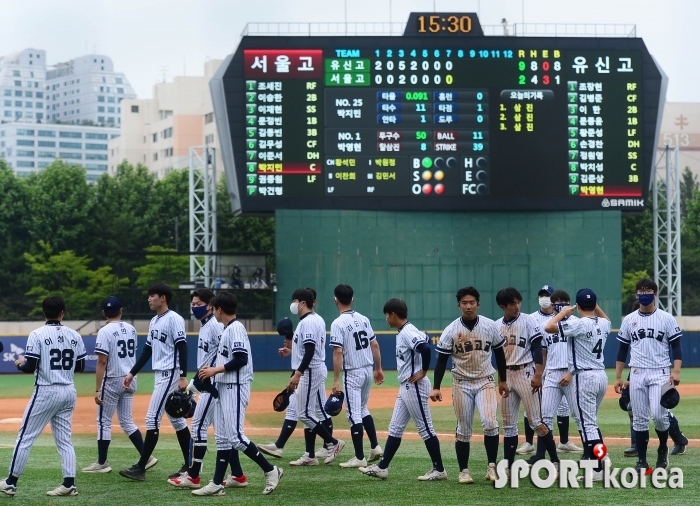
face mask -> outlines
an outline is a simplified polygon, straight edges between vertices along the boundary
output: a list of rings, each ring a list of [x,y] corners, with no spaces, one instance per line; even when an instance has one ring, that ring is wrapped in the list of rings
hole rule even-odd
[[[548,297],[539,297],[539,304],[542,309],[546,309],[550,307],[551,307],[551,299]]]
[[[209,310],[208,306],[192,306],[191,309],[192,312],[195,317],[196,318],[200,320],[205,317],[205,316],[209,311]]]
[[[299,310],[299,303],[297,302],[292,302],[290,305],[290,312],[295,315],[298,314]]]
[[[638,294],[637,297],[641,306],[647,306],[654,302],[655,296],[655,294]]]
[[[553,305],[556,312],[561,312],[563,308],[568,306],[571,304],[567,303],[558,303]]]

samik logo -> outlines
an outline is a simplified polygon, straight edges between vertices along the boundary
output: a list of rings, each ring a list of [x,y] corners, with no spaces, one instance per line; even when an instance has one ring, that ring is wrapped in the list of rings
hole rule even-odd
[[[508,485],[512,488],[519,488],[519,481],[528,477],[533,485],[538,488],[548,488],[555,486],[562,488],[581,488],[581,483],[584,489],[593,488],[593,474],[598,462],[594,460],[583,460],[579,462],[570,460],[560,460],[559,476],[553,462],[542,459],[529,468],[525,460],[516,460],[511,467],[509,478],[506,472],[508,465],[507,460],[501,460],[497,465],[497,474],[498,478],[495,484],[495,488],[500,489]],[[604,464],[602,482],[603,488],[619,489],[646,488],[648,479],[651,483],[651,487],[656,489],[671,488],[669,489],[683,488],[684,479],[682,469],[678,468],[663,469],[659,468],[653,470],[649,468],[646,472],[632,468],[612,468],[610,461],[605,459]],[[584,473],[582,482],[578,480],[578,474],[582,469]],[[546,478],[540,478],[539,472],[546,469]]]

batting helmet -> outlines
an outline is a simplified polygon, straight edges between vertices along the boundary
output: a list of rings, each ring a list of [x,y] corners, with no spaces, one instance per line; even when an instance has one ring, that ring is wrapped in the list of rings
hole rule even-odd
[[[630,395],[629,392],[629,388],[623,388],[621,391],[621,396],[619,399],[619,404],[620,408],[624,411],[628,411],[628,406],[631,401]]]
[[[325,404],[324,408],[327,413],[332,416],[337,416],[342,410],[344,398],[344,394],[342,391],[337,394],[338,395],[331,393]]]
[[[168,397],[166,401],[165,410],[171,417],[178,418],[191,418],[193,415],[196,407],[196,403],[192,397],[191,392],[173,391]]]
[[[675,408],[678,404],[680,400],[680,396],[677,390],[673,384],[669,383],[665,383],[662,387],[660,402],[661,406],[667,409],[671,409]]]

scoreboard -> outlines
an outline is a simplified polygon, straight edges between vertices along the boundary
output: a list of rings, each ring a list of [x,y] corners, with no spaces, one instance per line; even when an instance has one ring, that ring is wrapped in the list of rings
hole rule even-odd
[[[646,198],[662,101],[662,74],[640,38],[484,37],[475,14],[413,13],[403,37],[245,37],[220,72],[225,108],[215,106],[227,177],[232,179],[237,204],[243,212],[269,212],[279,209],[428,210],[558,210],[591,209],[642,210]]]

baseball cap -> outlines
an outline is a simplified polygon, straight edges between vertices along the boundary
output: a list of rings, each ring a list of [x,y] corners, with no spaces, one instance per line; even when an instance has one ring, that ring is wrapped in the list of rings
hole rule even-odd
[[[552,295],[555,290],[553,289],[555,288],[550,285],[545,284],[545,285],[540,288],[538,292],[538,294],[542,292],[546,292],[550,295]]]
[[[674,385],[669,382],[663,384],[661,391],[660,405],[667,409],[671,409],[675,408],[678,404],[680,400],[680,396],[677,390]]]
[[[592,307],[596,306],[597,300],[596,294],[589,288],[585,288],[578,291],[576,297],[576,303],[581,306]]]
[[[102,306],[102,311],[108,311],[113,312],[118,311],[123,308],[121,302],[116,296],[111,296],[103,301]]]
[[[291,393],[285,389],[278,394],[274,397],[273,402],[273,409],[277,412],[281,412],[285,410],[289,405],[289,400]]]
[[[337,416],[341,412],[343,404],[344,398],[344,394],[342,391],[337,394],[338,395],[331,393],[325,404],[324,408],[326,412],[332,416]]]

